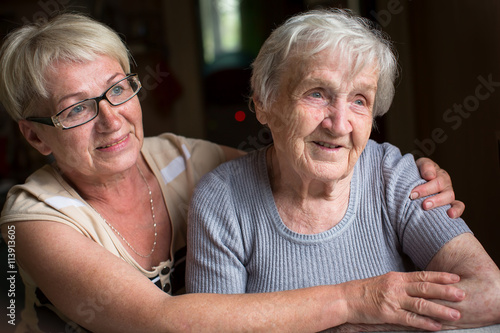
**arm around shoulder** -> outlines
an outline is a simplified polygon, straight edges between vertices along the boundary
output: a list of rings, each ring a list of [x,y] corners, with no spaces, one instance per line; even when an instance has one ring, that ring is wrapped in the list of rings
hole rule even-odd
[[[124,261],[70,227],[56,222],[35,221],[16,223],[16,253],[19,264],[31,276],[53,305],[74,322],[94,332],[120,332],[221,331],[255,330],[280,331],[286,330],[317,331],[344,323],[334,286],[317,287],[295,291],[263,294],[226,295],[212,294],[190,294],[173,297],[163,292],[147,278]],[[82,311],[82,306],[94,304],[98,300],[91,317],[87,311]]]

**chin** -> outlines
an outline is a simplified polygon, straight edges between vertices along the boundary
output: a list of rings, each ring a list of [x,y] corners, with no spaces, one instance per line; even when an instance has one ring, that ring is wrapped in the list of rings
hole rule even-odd
[[[349,175],[351,173],[345,167],[327,166],[317,166],[314,171],[312,176],[318,180],[325,181],[334,181],[343,179]]]

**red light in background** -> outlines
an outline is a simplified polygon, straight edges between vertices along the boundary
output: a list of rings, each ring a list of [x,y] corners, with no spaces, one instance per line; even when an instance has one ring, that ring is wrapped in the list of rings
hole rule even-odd
[[[236,112],[234,117],[236,121],[241,122],[245,120],[246,116],[245,112],[241,111],[238,111]]]

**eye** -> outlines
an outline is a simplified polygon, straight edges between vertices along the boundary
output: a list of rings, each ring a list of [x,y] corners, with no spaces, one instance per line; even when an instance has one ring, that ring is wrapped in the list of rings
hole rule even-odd
[[[114,86],[110,91],[110,92],[113,96],[117,96],[121,95],[124,90],[125,89],[121,86]]]
[[[95,113],[95,100],[86,100],[76,104],[66,109],[58,116],[61,121],[67,120],[74,121],[85,118],[94,113]]]
[[[67,118],[68,117],[72,117],[77,116],[86,110],[86,105],[84,104],[79,104],[68,110]]]
[[[314,98],[318,98],[318,99],[323,97],[321,93],[317,91],[313,92],[309,95]]]
[[[329,103],[331,99],[329,92],[323,89],[319,88],[315,88],[310,90],[303,95],[304,97],[304,101],[308,103],[312,106],[316,106],[317,107],[325,105]]]
[[[365,106],[365,101],[362,99],[356,99],[354,103],[359,106]]]

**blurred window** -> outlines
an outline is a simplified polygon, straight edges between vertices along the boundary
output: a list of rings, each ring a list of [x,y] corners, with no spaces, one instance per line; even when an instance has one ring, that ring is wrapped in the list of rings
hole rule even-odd
[[[239,52],[242,48],[241,17],[240,4],[241,0],[200,0],[201,23],[204,55],[204,61],[206,65],[212,64],[225,55]]]

